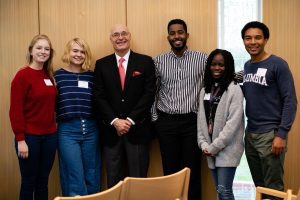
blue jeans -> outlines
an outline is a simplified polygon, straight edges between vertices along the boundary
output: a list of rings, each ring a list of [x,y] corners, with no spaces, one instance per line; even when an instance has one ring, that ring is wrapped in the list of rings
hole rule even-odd
[[[19,158],[18,156],[20,170],[21,174],[21,186],[19,200],[48,200],[48,178],[54,162],[57,144],[57,134],[43,135],[35,135],[25,134],[25,140],[29,150],[27,159]],[[17,141],[15,141],[16,152],[18,152],[18,148]]]
[[[96,121],[85,119],[75,119],[58,123],[58,145],[59,161],[60,175],[61,187],[63,196],[71,196],[92,194],[100,191],[100,158],[99,137],[99,133]]]
[[[232,188],[234,176],[235,176],[236,168],[237,167],[216,167],[215,169],[211,170],[215,184],[218,196],[218,200],[235,200]]]

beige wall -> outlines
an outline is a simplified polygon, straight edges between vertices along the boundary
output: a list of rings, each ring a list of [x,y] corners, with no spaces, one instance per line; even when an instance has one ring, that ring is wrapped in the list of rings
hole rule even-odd
[[[81,37],[87,40],[93,53],[93,61],[112,52],[109,40],[109,31],[111,26],[116,23],[126,23],[132,33],[132,46],[135,51],[154,56],[169,49],[169,45],[166,39],[167,35],[167,22],[173,18],[182,18],[187,22],[190,35],[188,45],[191,49],[209,52],[217,47],[217,0],[165,0],[161,1],[155,0],[75,0],[0,0],[0,89],[1,93],[0,108],[1,137],[0,144],[1,148],[0,155],[0,199],[17,199],[20,179],[17,159],[15,153],[12,133],[8,116],[9,106],[10,82],[17,70],[24,65],[27,46],[32,37],[39,33],[47,34],[50,38],[56,51],[54,62],[56,68],[62,66],[60,59],[66,42],[74,37]],[[271,36],[268,51],[287,59],[294,74],[297,89],[299,89],[299,70],[296,64],[296,57],[299,53],[299,40],[296,35],[299,31],[299,12],[300,8],[298,0],[292,0],[286,1],[275,0],[271,1],[264,1],[264,21],[270,26]],[[297,172],[300,168],[297,140],[299,140],[299,125],[295,122],[289,142],[289,150],[287,157],[285,178],[288,187],[296,190],[300,183],[300,176]],[[157,140],[151,146],[151,160],[149,176],[155,176],[162,175],[162,170]],[[215,194],[212,182],[205,163],[203,161],[202,178],[203,199],[215,199]],[[56,160],[49,182],[49,197],[51,198],[59,194],[59,184],[58,169]],[[299,122],[299,113],[296,118]]]
[[[166,39],[167,35],[166,27],[169,20],[173,18],[183,18],[187,22],[190,35],[189,44],[190,48],[208,52],[216,47],[216,2],[209,0],[198,1],[194,0],[181,1],[177,0],[152,1],[128,0],[84,0],[33,0],[29,1],[15,0],[0,0],[1,30],[0,41],[1,47],[0,51],[1,81],[0,87],[2,93],[1,108],[1,122],[3,133],[0,142],[2,147],[0,163],[0,178],[3,185],[0,189],[0,199],[17,199],[20,179],[17,160],[14,149],[13,137],[8,116],[9,106],[9,94],[10,82],[17,70],[25,64],[25,57],[27,46],[32,37],[39,33],[47,34],[50,38],[56,52],[54,62],[56,69],[63,64],[60,59],[66,42],[74,37],[82,37],[89,43],[93,54],[93,61],[112,52],[111,45],[109,41],[109,32],[112,25],[116,23],[123,23],[127,24],[132,34],[132,48],[136,51],[154,56],[169,49],[169,45]],[[158,144],[155,140],[151,145],[151,160],[149,176],[157,176],[162,175],[162,169]],[[49,181],[49,194],[50,198],[59,194],[58,164],[56,159]],[[214,194],[211,180],[205,163],[202,163],[205,167],[201,170],[204,172],[203,181],[207,183],[203,186],[203,190],[212,190],[204,193],[205,199]]]
[[[1,127],[0,138],[0,180],[1,178],[0,187],[0,199],[6,200],[11,199],[17,199],[18,195],[19,181],[20,183],[18,164],[14,148],[13,137],[10,126],[10,122],[8,117],[9,105],[10,82],[16,71],[20,67],[24,64],[26,54],[26,50],[30,40],[34,35],[38,33],[38,0],[32,0],[22,1],[18,0],[6,0],[4,1],[0,1],[0,90],[1,94],[0,105],[0,121]]]
[[[270,38],[267,45],[267,51],[283,58],[288,62],[293,75],[296,87],[297,98],[300,102],[300,66],[299,68],[300,44],[299,34],[300,28],[300,0],[274,0],[270,1],[266,0],[263,6],[263,21],[269,26],[270,32]],[[285,162],[285,183],[287,188],[292,188],[294,191],[298,191],[300,184],[300,175],[299,171],[300,167],[300,147],[299,143],[300,137],[300,113],[298,110],[295,122],[289,134],[288,145],[288,151]]]

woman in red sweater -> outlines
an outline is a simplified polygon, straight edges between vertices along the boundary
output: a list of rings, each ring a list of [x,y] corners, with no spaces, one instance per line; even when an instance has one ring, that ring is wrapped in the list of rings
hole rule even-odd
[[[12,129],[15,135],[15,146],[18,157],[21,175],[21,179],[20,200],[48,200],[48,178],[54,161],[57,144],[56,125],[54,111],[55,113],[55,101],[57,92],[53,80],[53,76],[52,60],[54,52],[49,38],[45,35],[37,35],[32,40],[28,48],[27,57],[28,65],[18,71],[11,83],[11,91],[10,118]]]

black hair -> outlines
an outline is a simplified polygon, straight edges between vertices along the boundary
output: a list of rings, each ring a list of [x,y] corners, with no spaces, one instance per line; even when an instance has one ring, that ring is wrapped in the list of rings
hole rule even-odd
[[[234,60],[232,55],[229,51],[221,49],[215,49],[215,50],[211,52],[207,59],[204,76],[204,83],[205,91],[206,93],[210,93],[212,85],[216,82],[215,81],[213,77],[210,69],[212,62],[213,58],[217,55],[220,54],[223,56],[224,60],[224,65],[225,69],[223,75],[218,81],[220,88],[221,91],[226,91],[229,85],[234,79],[234,71],[235,73]]]
[[[184,21],[181,19],[175,19],[171,20],[168,24],[167,30],[169,34],[169,29],[171,25],[175,24],[179,24],[182,25],[186,33],[187,33],[187,26],[185,22],[186,21]]]
[[[252,22],[247,23],[243,28],[241,32],[242,39],[244,39],[245,35],[245,32],[250,28],[256,28],[261,29],[263,33],[264,39],[269,39],[270,34],[269,31],[268,27],[263,23],[261,22],[256,21],[252,21]]]

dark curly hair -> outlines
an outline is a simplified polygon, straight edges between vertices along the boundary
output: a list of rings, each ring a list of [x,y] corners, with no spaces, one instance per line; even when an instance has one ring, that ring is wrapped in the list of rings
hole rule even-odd
[[[241,36],[243,40],[245,36],[245,33],[248,29],[253,28],[257,28],[261,30],[262,30],[264,37],[264,39],[269,39],[270,35],[268,27],[263,23],[261,22],[256,21],[252,21],[252,22],[247,23],[243,28],[241,31]]]
[[[171,25],[175,24],[179,24],[183,26],[185,32],[187,33],[187,26],[184,20],[180,19],[173,19],[168,23],[167,30],[169,34],[169,29]]]
[[[234,71],[235,73],[234,60],[232,55],[229,51],[221,49],[215,49],[215,50],[211,52],[207,59],[204,76],[204,82],[205,92],[210,94],[211,88],[214,83],[215,82],[210,69],[213,58],[217,55],[220,54],[222,55],[224,59],[224,63],[225,69],[223,75],[219,80],[218,82],[220,87],[220,90],[223,91],[227,90],[227,89],[229,85],[234,79]]]

